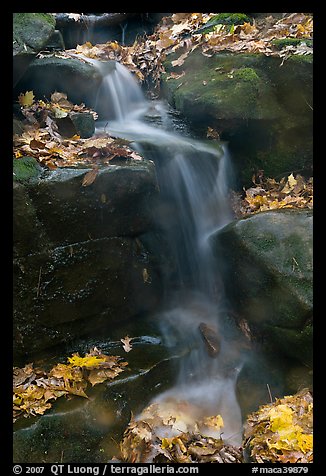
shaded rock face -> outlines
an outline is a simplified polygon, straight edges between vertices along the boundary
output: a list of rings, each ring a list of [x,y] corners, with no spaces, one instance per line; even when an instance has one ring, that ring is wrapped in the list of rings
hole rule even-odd
[[[16,86],[14,92],[14,97],[18,96],[20,92],[24,92],[28,90],[32,90],[37,98],[50,98],[51,94],[56,91],[63,92],[67,95],[69,100],[75,104],[79,104],[83,102],[90,107],[95,107],[97,91],[102,80],[100,72],[92,65],[73,58],[63,58],[52,56],[53,57],[36,58],[29,66],[24,75]]]
[[[312,313],[313,307],[312,284],[312,228],[313,216],[311,210],[288,210],[263,212],[234,222],[227,226],[218,234],[211,238],[218,253],[223,253],[226,265],[225,274],[226,292],[237,314],[247,321],[252,332],[257,338],[262,339],[264,348],[273,349],[310,366],[312,362]]]
[[[281,58],[267,57],[262,54],[241,54],[219,53],[210,58],[204,56],[198,51],[193,51],[187,58],[179,70],[186,74],[178,79],[167,79],[172,69],[171,62],[176,58],[171,55],[165,63],[167,73],[163,78],[163,89],[168,99],[192,124],[202,134],[206,137],[207,127],[212,127],[218,131],[221,139],[229,142],[229,147],[236,169],[238,181],[242,184],[250,185],[252,175],[259,170],[264,170],[266,176],[274,177],[280,174],[286,175],[290,170],[311,173],[312,167],[312,56],[294,56],[286,60],[281,67]],[[174,67],[172,71],[179,72]]]
[[[158,193],[154,164],[143,160],[141,164],[126,166],[112,166],[102,169],[93,184],[83,188],[81,184],[87,169],[56,170],[49,173],[44,177],[24,184],[16,182],[14,187],[14,348],[16,355],[31,354],[59,343],[87,334],[91,330],[109,328],[112,324],[127,320],[156,306],[161,296],[161,258],[152,252],[160,240],[155,231],[152,216]]]

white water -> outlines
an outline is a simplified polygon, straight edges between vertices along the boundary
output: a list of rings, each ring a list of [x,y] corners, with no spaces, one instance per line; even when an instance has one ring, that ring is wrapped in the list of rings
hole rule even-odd
[[[177,269],[173,281],[166,283],[165,308],[156,316],[161,326],[163,336],[170,347],[179,346],[186,349],[186,355],[181,361],[178,378],[174,386],[154,400],[162,402],[185,400],[200,409],[200,413],[205,416],[221,414],[224,421],[223,438],[234,444],[240,444],[242,437],[242,423],[240,409],[236,399],[235,386],[241,363],[236,351],[229,342],[224,322],[225,314],[223,299],[223,280],[219,273],[219,263],[214,256],[210,247],[209,236],[227,224],[232,217],[228,201],[228,180],[230,173],[230,158],[225,144],[217,148],[172,131],[176,127],[163,103],[146,101],[135,79],[123,65],[110,63],[98,65],[104,77],[98,96],[98,102],[105,111],[102,127],[113,136],[129,139],[136,150],[155,162],[161,192],[162,209],[158,216],[158,223],[168,240]],[[198,327],[203,322],[215,329],[220,340],[221,349],[216,359],[209,356]]]

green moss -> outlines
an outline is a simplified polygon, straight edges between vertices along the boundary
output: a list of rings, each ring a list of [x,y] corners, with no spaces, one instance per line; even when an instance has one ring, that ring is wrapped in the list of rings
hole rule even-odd
[[[271,43],[279,50],[287,46],[296,46],[304,42],[307,46],[312,47],[312,40],[307,39],[289,38],[284,38],[280,39],[273,39]]]
[[[233,76],[236,79],[245,81],[254,82],[259,81],[259,77],[255,70],[253,68],[243,67],[234,71]]]
[[[15,53],[32,53],[34,50],[39,51],[44,46],[54,31],[56,22],[53,15],[45,13],[13,13],[13,47]]]
[[[29,181],[29,180],[37,177],[41,173],[42,169],[35,158],[27,156],[21,158],[13,160],[13,177],[14,181],[23,182]]]
[[[220,24],[237,25],[245,23],[252,22],[251,18],[247,15],[243,13],[220,13],[220,14],[213,16],[210,21],[214,21],[216,25],[218,23]]]
[[[250,23],[252,22],[251,18],[247,15],[243,13],[222,13],[215,15],[202,27],[197,30],[196,33],[208,33],[214,30],[217,25],[229,25],[231,29],[232,25],[239,25],[245,23]]]

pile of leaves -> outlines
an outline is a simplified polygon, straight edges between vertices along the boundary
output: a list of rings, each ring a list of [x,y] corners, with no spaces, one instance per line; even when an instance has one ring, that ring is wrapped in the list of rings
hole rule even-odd
[[[228,444],[222,440],[220,431],[224,424],[221,415],[209,416],[199,416],[199,408],[186,401],[174,400],[164,402],[154,403],[146,408],[137,419],[132,419],[124,433],[120,446],[121,458],[126,463],[202,463],[206,462],[225,463],[237,463],[242,462],[242,449]]]
[[[60,397],[64,396],[68,397],[77,396],[88,398],[85,392],[90,383],[92,386],[114,378],[121,373],[128,364],[118,356],[111,356],[103,354],[100,350],[94,347],[82,358],[77,352],[68,358],[68,364],[64,364],[60,363],[56,365],[48,372],[38,368],[34,368],[32,363],[27,364],[22,368],[14,367],[13,372],[13,416],[14,422],[21,416],[27,417],[31,416],[42,415],[47,410],[51,408],[53,402]]]
[[[258,411],[250,415],[247,420],[244,436],[245,440],[245,445],[249,452],[251,461],[258,463],[311,463],[313,460],[313,397],[309,390],[305,389],[293,396],[288,396],[276,400],[275,403],[261,406]]]
[[[244,195],[242,198],[233,193],[232,202],[235,213],[238,217],[269,210],[289,208],[313,208],[313,178],[306,179],[299,174],[293,175],[292,173],[278,181],[272,178],[265,178],[262,171],[252,178],[254,186],[244,190]]]
[[[69,118],[69,113],[91,113],[96,120],[97,114],[83,104],[75,105],[68,100],[66,94],[59,92],[54,92],[49,101],[35,100],[33,92],[28,90],[25,94],[21,94],[18,99],[21,114],[26,118],[23,124],[24,128],[20,134],[14,134],[13,141],[13,150],[14,158],[18,159],[25,156],[31,156],[37,159],[40,164],[51,169],[59,167],[70,167],[82,165],[107,165],[112,159],[131,160],[143,160],[140,156],[128,146],[128,142],[121,139],[115,139],[104,133],[82,140],[79,135],[75,134],[71,137],[62,137],[58,123],[64,118]]]
[[[151,79],[158,88],[161,75],[165,70],[163,63],[171,53],[180,53],[179,57],[171,62],[172,67],[181,67],[189,53],[198,48],[204,56],[211,56],[220,51],[260,53],[270,56],[277,56],[283,59],[281,65],[289,56],[298,54],[302,55],[311,54],[313,51],[310,45],[313,37],[313,20],[312,15],[304,13],[298,13],[284,14],[280,20],[272,16],[250,21],[243,20],[240,24],[232,24],[232,13],[229,21],[225,22],[223,14],[209,13],[176,13],[162,19],[152,35],[137,39],[132,46],[123,46],[115,41],[94,45],[88,42],[66,52],[67,56],[79,54],[87,57],[104,61],[109,60],[115,60],[123,64],[136,74],[140,81]],[[182,74],[178,71],[169,76],[173,78]],[[280,44],[274,40],[288,40]]]

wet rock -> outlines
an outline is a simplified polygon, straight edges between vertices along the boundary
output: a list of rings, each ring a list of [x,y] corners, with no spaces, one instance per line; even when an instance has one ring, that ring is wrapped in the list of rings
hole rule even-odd
[[[281,59],[260,54],[235,54],[220,52],[209,58],[203,55],[197,50],[188,55],[180,70],[186,73],[181,79],[168,78],[172,69],[171,62],[179,56],[170,55],[165,62],[166,73],[163,77],[162,88],[170,103],[176,107],[205,138],[208,126],[218,131],[221,140],[228,141],[231,154],[237,173],[238,182],[250,185],[252,175],[258,170],[264,170],[266,176],[276,176],[291,170],[302,170],[312,173],[312,72],[313,64],[312,55],[293,55],[280,67]]]
[[[311,210],[290,210],[283,211],[271,211],[259,213],[236,221],[227,226],[211,238],[217,253],[223,253],[226,291],[230,301],[234,303],[236,312],[247,321],[253,334],[258,340],[263,342],[264,348],[271,348],[310,366],[312,361],[312,315],[313,307],[312,284],[313,275],[312,262],[312,232],[313,214]]]
[[[106,237],[123,236],[134,236],[145,233],[152,229],[154,220],[152,215],[158,194],[158,187],[155,174],[155,167],[151,161],[143,161],[122,166],[111,166],[100,168],[98,175],[92,185],[86,187],[82,186],[83,178],[90,169],[60,169],[49,171],[43,179],[25,186],[38,218],[53,245],[57,246]],[[19,216],[15,216],[15,220],[19,220]]]
[[[102,463],[119,454],[118,444],[132,416],[141,411],[158,392],[164,391],[172,383],[175,372],[175,357],[169,357],[169,350],[158,341],[152,340],[150,344],[141,338],[137,343],[133,343],[133,350],[124,356],[128,363],[127,370],[111,382],[88,389],[89,400],[78,397],[68,401],[64,398],[58,399],[52,409],[40,417],[19,420],[14,424],[13,447],[13,459],[15,463],[40,461],[52,463],[57,460],[66,463],[72,462],[87,463]],[[105,342],[100,342],[96,344],[104,353],[121,355],[122,349],[116,349]]]
[[[18,355],[29,354],[72,339],[96,329],[103,329],[121,321],[131,319],[135,316],[156,306],[162,294],[162,273],[160,268],[162,259],[157,257],[157,251],[159,238],[154,232],[153,212],[158,192],[154,164],[145,160],[135,165],[111,166],[101,169],[94,183],[87,187],[82,187],[83,178],[88,169],[60,169],[50,172],[36,181],[23,184],[16,182],[14,186],[14,310],[15,351]]]
[[[150,253],[134,239],[117,237],[93,240],[55,248],[14,260],[14,330],[15,340],[14,349],[16,355],[36,353],[41,350],[100,329],[104,330],[155,307],[159,302],[161,291],[158,270],[151,265]],[[151,280],[144,280],[143,274],[145,268]]]

